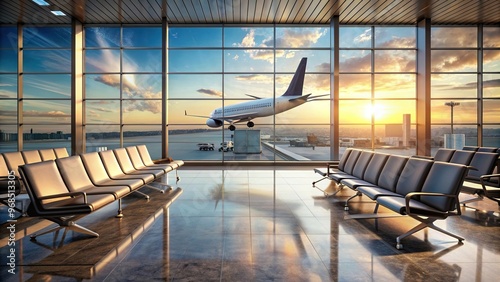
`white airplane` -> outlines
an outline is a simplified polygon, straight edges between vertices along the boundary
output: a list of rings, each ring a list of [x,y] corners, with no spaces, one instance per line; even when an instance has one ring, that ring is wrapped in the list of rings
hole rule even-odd
[[[235,123],[246,122],[248,127],[253,127],[255,123],[251,121],[256,118],[269,116],[289,110],[305,103],[313,98],[329,95],[309,96],[312,94],[302,95],[307,58],[302,58],[286,92],[282,96],[275,98],[262,98],[251,95],[247,95],[257,100],[248,101],[215,109],[208,117],[204,116],[188,115],[186,110],[185,116],[190,116],[208,118],[206,122],[207,126],[214,128],[221,127],[226,122],[230,123],[228,130],[235,131]]]

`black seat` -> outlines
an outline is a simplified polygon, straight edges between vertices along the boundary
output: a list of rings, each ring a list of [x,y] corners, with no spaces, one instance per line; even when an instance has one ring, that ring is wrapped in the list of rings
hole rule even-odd
[[[358,186],[356,190],[374,200],[380,195],[388,193],[392,194],[396,191],[396,187],[401,174],[407,163],[409,159],[408,157],[393,155],[391,155],[387,160],[381,173],[378,182],[376,186],[371,185],[365,186]],[[376,213],[377,205],[375,211]]]
[[[455,149],[439,148],[433,158],[433,160],[437,161],[448,162],[449,162],[456,150]]]
[[[449,162],[451,163],[462,164],[467,166],[470,162],[472,159],[475,153],[475,151],[463,150],[456,150]]]
[[[427,227],[431,228],[455,238],[461,242],[465,239],[447,231],[434,225],[434,221],[441,219],[446,219],[448,216],[461,214],[459,206],[458,196],[459,192],[468,170],[465,165],[440,162],[434,162],[428,174],[422,187],[421,191],[408,193],[404,198],[399,196],[382,196],[377,198],[377,203],[394,211],[402,215],[407,215],[421,222],[421,223],[404,234],[397,237],[396,240],[398,249],[402,248],[401,240],[414,233]],[[413,183],[419,179],[413,179],[409,182]]]

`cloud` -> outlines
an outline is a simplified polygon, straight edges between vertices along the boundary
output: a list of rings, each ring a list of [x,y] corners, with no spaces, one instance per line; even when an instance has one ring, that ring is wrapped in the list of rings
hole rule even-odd
[[[431,35],[432,48],[436,48],[457,47],[464,46],[473,47],[477,45],[477,28],[437,28],[432,30]]]
[[[371,29],[366,29],[363,33],[354,38],[354,42],[358,43],[367,42],[365,41],[370,41],[372,37],[371,34]]]
[[[452,90],[461,90],[476,89],[477,87],[477,83],[475,82],[470,82],[472,83],[467,83],[463,85],[454,87],[450,87],[447,89]],[[483,88],[500,88],[500,79],[495,79],[493,80],[483,81]]]
[[[222,92],[215,90],[211,89],[207,89],[201,88],[203,89],[198,89],[197,92],[204,94],[210,95],[211,96],[222,97]]]
[[[6,94],[1,94],[0,92],[0,98],[14,98],[12,97],[11,96]]]
[[[256,83],[262,82],[266,83],[271,81],[269,76],[264,75],[260,74],[253,74],[249,75],[239,75],[235,77],[236,80],[243,81],[247,81],[258,82]]]
[[[41,117],[60,118],[65,119],[71,117],[71,115],[63,112],[61,111],[51,111],[45,112],[34,110],[29,110],[31,111],[26,111],[24,112],[24,116],[31,117]]]
[[[259,43],[256,42],[255,37],[255,29],[248,29],[248,33],[245,35],[240,43],[235,44],[235,46],[245,48],[266,48],[266,50],[263,49],[259,50],[245,50],[244,52],[248,54],[253,60],[264,60],[273,63],[274,59],[274,56],[279,57],[291,58],[295,56],[295,52],[283,50],[272,50],[267,48],[274,48],[274,43],[272,38],[265,38]],[[275,43],[277,47],[302,48],[306,48],[310,47],[318,41],[322,36],[326,35],[326,30],[315,28],[312,29],[285,29],[281,37],[276,38]]]
[[[129,105],[128,106],[124,108],[124,112],[141,111],[148,111],[154,114],[162,113],[161,112],[162,108],[161,105],[161,101],[155,100],[132,100],[128,101]]]

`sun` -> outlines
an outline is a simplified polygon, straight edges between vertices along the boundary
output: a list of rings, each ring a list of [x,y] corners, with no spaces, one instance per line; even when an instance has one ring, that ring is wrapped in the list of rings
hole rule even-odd
[[[368,104],[364,109],[364,117],[367,119],[371,120],[372,118],[375,120],[379,120],[383,118],[385,114],[385,110],[383,106],[379,104]]]

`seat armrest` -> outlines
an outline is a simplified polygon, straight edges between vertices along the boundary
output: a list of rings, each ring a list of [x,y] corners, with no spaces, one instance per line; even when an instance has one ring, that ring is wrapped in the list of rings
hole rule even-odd
[[[492,178],[498,177],[500,181],[500,174],[492,174],[488,175],[482,175],[480,178],[480,183],[485,194],[486,196],[488,192],[488,189],[485,187],[489,186],[492,187],[492,184],[485,183],[485,181],[489,181],[491,177]],[[493,187],[495,187],[494,185]]]
[[[483,180],[488,180],[493,177],[500,177],[500,174],[492,174],[488,175],[482,175],[480,178],[481,183],[483,184]]]
[[[338,168],[339,162],[340,161],[331,161],[333,162],[329,162],[326,164],[327,168],[327,175],[331,174],[330,173],[330,169],[334,168]]]
[[[416,155],[412,155],[411,158],[418,158],[423,159],[434,160],[434,157],[428,156]]]
[[[50,195],[41,197],[37,197],[38,200],[55,199],[57,198],[68,197],[83,196],[84,198],[84,204],[88,204],[87,201],[87,193],[83,192],[67,192],[69,193],[64,193],[60,194]]]
[[[458,195],[450,194],[437,193],[425,192],[409,192],[405,197],[405,206],[406,204],[405,210],[407,214],[410,214],[410,206],[409,204],[412,197],[417,196],[431,196],[442,197],[455,198],[455,202],[457,206],[456,208],[457,212],[456,215],[461,215],[460,205]]]

